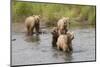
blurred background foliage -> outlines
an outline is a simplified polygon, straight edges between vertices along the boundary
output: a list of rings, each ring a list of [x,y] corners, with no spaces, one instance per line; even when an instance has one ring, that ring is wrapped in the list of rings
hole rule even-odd
[[[13,0],[12,3],[12,7],[11,5],[12,9],[12,22],[15,23],[22,23],[24,22],[26,17],[33,15],[41,15],[41,23],[44,23],[48,26],[52,26],[56,25],[57,21],[62,17],[69,17],[70,19],[71,24],[74,25],[88,24],[89,25],[95,25],[96,21],[96,6],[84,5],[80,5],[64,4],[57,4],[51,3],[53,4],[47,3],[43,3],[29,2],[25,2]]]

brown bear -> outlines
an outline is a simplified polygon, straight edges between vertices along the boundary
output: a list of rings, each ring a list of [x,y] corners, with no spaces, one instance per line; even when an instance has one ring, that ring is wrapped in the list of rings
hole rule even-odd
[[[35,15],[27,17],[25,21],[25,25],[27,29],[27,35],[32,35],[33,33],[34,28],[37,34],[38,32],[39,34],[40,26],[40,16],[38,15]]]
[[[59,35],[62,34],[66,34],[66,33],[68,30],[68,25],[69,21],[68,23],[69,18],[68,17],[65,17],[61,18],[59,21],[58,19],[57,26]]]
[[[69,31],[67,33],[68,38],[68,42],[69,48],[71,51],[73,50],[72,45],[72,41],[74,38],[74,33]]]
[[[58,36],[58,31],[57,27],[53,27],[51,34],[52,32],[52,46],[54,47],[58,46],[56,44],[59,34]]]
[[[69,52],[72,51],[72,40],[74,39],[74,35],[73,32],[67,32],[67,34],[63,34],[59,35],[58,39],[57,40],[57,49],[61,50],[65,52],[65,51]]]

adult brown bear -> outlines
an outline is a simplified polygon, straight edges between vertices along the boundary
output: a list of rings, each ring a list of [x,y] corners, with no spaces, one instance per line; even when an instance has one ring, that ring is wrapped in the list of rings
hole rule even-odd
[[[72,41],[74,38],[74,33],[72,32],[67,32],[67,34],[63,34],[59,35],[58,39],[57,40],[57,49],[61,50],[65,52],[65,51],[69,52],[72,51]]]
[[[27,29],[27,35],[32,35],[33,33],[34,28],[37,34],[38,32],[39,34],[40,26],[40,16],[38,15],[35,15],[27,17],[25,21],[25,25]]]
[[[57,26],[59,35],[62,34],[66,34],[66,33],[68,30],[68,25],[69,21],[68,23],[69,18],[68,17],[65,17],[61,18],[59,21],[58,19]]]

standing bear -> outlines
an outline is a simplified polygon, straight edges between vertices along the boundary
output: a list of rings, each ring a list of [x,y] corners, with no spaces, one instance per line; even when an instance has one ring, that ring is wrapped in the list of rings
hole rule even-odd
[[[59,35],[57,42],[57,49],[61,50],[65,52],[67,51],[68,52],[72,51],[72,40],[74,39],[74,35],[73,32],[67,32],[67,34],[63,34]]]
[[[40,26],[40,16],[38,15],[35,15],[27,17],[25,21],[25,25],[27,30],[27,35],[32,35],[33,33],[34,28],[37,34],[38,32],[39,34]]]
[[[66,34],[66,33],[68,30],[68,25],[69,21],[68,23],[69,18],[68,17],[65,17],[61,18],[59,21],[58,19],[57,26],[59,35],[62,34]]]
[[[57,27],[53,27],[51,34],[52,32],[52,46],[54,47],[58,46],[56,44],[59,34],[58,36],[58,31]]]

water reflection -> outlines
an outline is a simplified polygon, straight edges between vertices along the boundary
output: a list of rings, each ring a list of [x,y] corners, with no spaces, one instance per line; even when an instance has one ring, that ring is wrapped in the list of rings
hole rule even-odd
[[[25,36],[25,41],[28,42],[36,42],[40,41],[40,39],[39,35],[35,35],[31,36]]]
[[[89,29],[91,28],[83,29],[77,28],[79,29],[72,30],[75,34],[75,38],[72,43],[73,48],[73,52],[71,53],[69,53],[63,52],[54,47],[52,47],[52,36],[49,29],[47,29],[47,34],[45,33],[37,35],[34,34],[33,36],[24,36],[25,32],[24,34],[22,33],[13,33],[12,38],[13,36],[12,41],[13,39],[16,40],[12,42],[12,64],[14,65],[18,65],[33,64],[53,63],[68,62],[83,61],[91,60],[95,60],[95,28],[91,29],[93,28]],[[25,61],[26,60],[28,61]]]
[[[56,49],[58,48],[53,47],[53,53],[54,51],[53,57],[57,59],[62,59],[67,62],[70,62],[72,59],[72,53],[74,52],[68,52],[70,53],[66,52],[63,52],[59,50]]]

